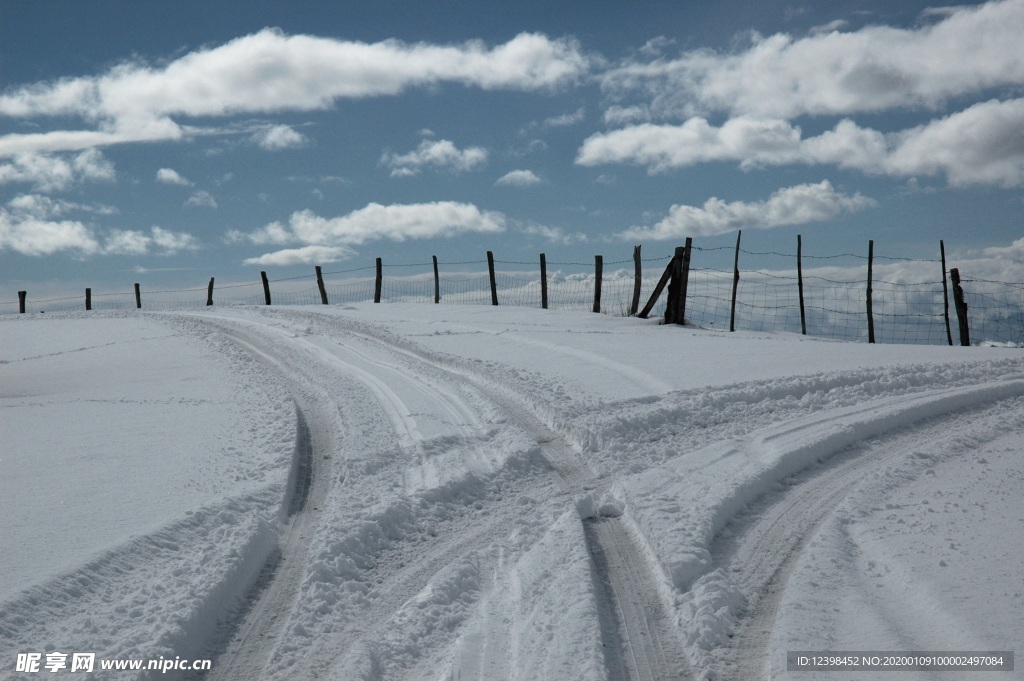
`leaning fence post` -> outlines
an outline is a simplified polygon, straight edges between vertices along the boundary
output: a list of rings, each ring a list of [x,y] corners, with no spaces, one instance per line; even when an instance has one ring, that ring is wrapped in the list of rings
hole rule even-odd
[[[376,273],[375,282],[374,303],[380,303],[381,298],[382,280],[382,260],[379,256],[376,260]]]
[[[206,305],[210,306],[214,305],[213,300],[214,282],[215,278],[211,276],[208,286],[207,296],[207,300]]]
[[[141,301],[141,297],[140,284],[135,282],[134,287],[136,305],[137,309],[141,309],[142,306]]]
[[[492,305],[497,306],[498,302],[494,262],[493,251],[487,251],[487,256],[490,284]]]
[[[603,256],[599,255],[595,255],[595,294],[593,308],[594,313],[601,313],[601,297],[603,273]]]
[[[638,311],[642,280],[641,249],[641,245],[635,245],[633,254],[635,275],[634,273],[634,287],[632,300],[630,308],[630,316],[636,316]]]
[[[873,240],[869,240],[868,268],[866,298],[866,308],[868,327],[868,343],[875,343],[875,338],[872,308],[872,277],[873,255]]]
[[[943,295],[944,299],[943,309],[945,325],[948,343],[951,347],[953,344],[949,315],[949,307],[948,288],[946,278],[946,262],[944,250],[944,242],[940,239],[940,252],[942,272]]]
[[[18,291],[19,305],[19,314],[25,314],[26,310],[26,303],[27,291]]]
[[[734,261],[734,272],[731,301],[730,322],[730,332],[735,332],[735,314],[737,294],[738,284],[740,279],[740,275],[738,267],[738,263],[742,230],[738,230]]]
[[[953,284],[954,303],[959,325],[960,345],[966,347],[970,346],[969,330],[967,312],[968,306],[965,299],[958,268],[954,268],[950,270],[950,277]]]
[[[546,258],[545,254],[541,252],[540,257],[541,291],[541,301],[542,309],[548,309],[548,288],[547,281]]]
[[[265,303],[267,306],[271,305],[271,296],[270,291],[269,282],[266,271],[261,271],[261,277],[264,291]]]
[[[440,302],[440,296],[439,275],[437,255],[432,256],[434,277],[434,303],[437,304]]]
[[[92,307],[92,292],[91,288],[85,288],[85,307],[86,311],[91,311]]]
[[[802,270],[802,240],[801,235],[797,234],[797,262],[798,284],[798,290],[802,335],[807,335],[804,297],[804,292]]]
[[[317,282],[322,304],[325,305],[329,305],[325,285],[323,279],[321,266],[315,265],[315,270]]]

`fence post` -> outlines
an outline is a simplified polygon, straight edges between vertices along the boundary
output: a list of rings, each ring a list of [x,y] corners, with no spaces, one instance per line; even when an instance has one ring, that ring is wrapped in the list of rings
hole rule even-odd
[[[498,302],[495,273],[493,251],[487,251],[487,256],[490,284],[492,305],[497,306]]]
[[[638,311],[642,280],[641,249],[641,245],[635,245],[633,254],[635,275],[634,276],[634,287],[632,300],[630,308],[630,316],[636,316]]]
[[[678,304],[678,318],[677,323],[681,325],[685,323],[685,309],[688,286],[688,280],[690,268],[692,252],[692,237],[686,237],[681,270],[681,279],[680,294]]]
[[[807,335],[803,285],[802,268],[802,240],[801,235],[797,234],[797,262],[798,284],[798,290],[802,335]]]
[[[541,252],[540,257],[541,289],[541,299],[542,309],[548,309],[548,290],[547,281],[546,258],[545,254]]]
[[[136,305],[137,309],[141,309],[142,306],[141,301],[141,297],[140,284],[135,282],[134,287]]]
[[[91,288],[85,288],[85,307],[86,311],[91,311],[92,307],[92,303],[91,299],[92,297],[92,293]]]
[[[380,303],[382,286],[382,260],[379,256],[376,260],[376,273],[375,282],[374,303]]]
[[[665,324],[676,324],[681,325],[685,323],[685,299],[687,291],[687,283],[690,261],[690,253],[692,245],[692,237],[687,237],[685,246],[676,248],[673,260],[670,266],[671,272],[671,279],[668,289],[668,298],[665,319]]]
[[[211,276],[208,286],[207,297],[207,301],[206,306],[213,306],[213,300],[214,282],[215,278]]]
[[[603,273],[603,256],[599,255],[595,255],[595,294],[593,308],[594,313],[601,313],[601,296]]]
[[[27,291],[18,291],[19,305],[19,314],[25,314],[26,310],[26,303]]]
[[[270,291],[269,282],[266,271],[261,271],[261,277],[263,286],[265,301],[265,305],[271,305],[271,296]]]
[[[639,318],[646,319],[653,308],[666,285],[671,278],[678,259],[679,248],[677,248],[675,256],[670,261],[662,275],[644,308],[637,315]]]
[[[873,255],[873,240],[869,240],[868,268],[866,298],[866,308],[868,327],[868,342],[872,344],[875,343],[875,338],[872,308],[872,277]]]
[[[950,277],[953,284],[954,304],[958,320],[960,341],[961,346],[970,347],[970,342],[967,312],[968,306],[964,297],[964,292],[960,282],[960,277],[958,268],[954,268],[950,270]]]
[[[740,275],[738,267],[738,261],[740,249],[740,245],[742,230],[738,230],[734,261],[734,272],[731,301],[730,322],[730,332],[735,332],[735,315],[737,292]]]
[[[948,343],[951,347],[953,344],[950,324],[948,304],[949,306],[948,289],[946,278],[946,262],[944,250],[944,242],[940,239],[940,252],[942,272],[942,278],[944,302],[943,309],[945,325]]]
[[[329,304],[325,286],[323,279],[321,266],[317,265],[315,267],[316,278],[322,304],[327,305]]]
[[[434,277],[434,303],[439,305],[440,299],[439,274],[437,256],[432,256]]]

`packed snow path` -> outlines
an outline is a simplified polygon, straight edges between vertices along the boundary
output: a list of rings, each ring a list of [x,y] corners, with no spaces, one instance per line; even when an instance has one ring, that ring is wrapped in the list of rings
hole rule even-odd
[[[90,324],[143,324],[146,333],[221,356],[267,411],[267,433],[291,432],[287,457],[268,457],[261,487],[241,486],[181,521],[112,549],[90,562],[4,598],[0,606],[0,649],[5,655],[44,645],[100,649],[107,655],[215,657],[210,679],[266,678],[409,679],[612,679],[785,678],[786,649],[1010,649],[1022,639],[1024,550],[1000,540],[1024,529],[1024,366],[1019,349],[868,347],[803,339],[669,329],[631,319],[525,310],[389,305],[356,308],[259,308],[94,317]],[[24,352],[0,365],[17,387],[44,353]],[[83,323],[71,316],[5,325],[0,331],[28,339],[38,325]],[[204,569],[177,601],[162,585],[188,579],[190,560]],[[19,414],[40,404],[14,388],[6,398]],[[163,612],[190,611],[190,617],[145,616],[158,592]],[[13,472],[32,443],[13,440]],[[5,554],[20,575],[32,566]]]

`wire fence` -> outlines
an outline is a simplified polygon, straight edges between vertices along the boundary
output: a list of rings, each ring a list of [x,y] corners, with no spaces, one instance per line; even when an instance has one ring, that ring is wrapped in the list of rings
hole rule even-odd
[[[752,251],[729,247],[709,248],[691,247],[685,307],[685,323],[708,329],[798,333],[847,341],[869,340],[868,291],[870,287],[870,318],[876,343],[951,344],[960,337],[951,288],[944,283],[948,273],[941,260],[869,256],[847,253],[823,255]],[[548,309],[592,311],[597,303],[604,314],[630,316],[637,284],[635,259],[602,263],[599,300],[595,301],[598,280],[594,262],[547,261],[543,278],[538,262],[492,260],[442,263],[419,263],[388,265],[367,266],[314,274],[245,283],[171,290],[87,293],[88,304],[82,295],[0,302],[0,315],[65,311],[130,309],[171,310],[206,307],[211,295],[214,306],[266,305],[268,296],[272,305],[320,305],[325,298],[333,306],[378,302],[434,303],[450,305],[492,305],[492,278],[499,305],[541,307],[545,289]],[[972,277],[961,274],[971,341],[1024,346],[1024,284]],[[662,257],[640,259],[640,308],[650,297],[673,257],[668,252]],[[651,309],[650,318],[665,316],[666,300],[662,296]],[[755,256],[761,267],[746,270],[736,264]]]

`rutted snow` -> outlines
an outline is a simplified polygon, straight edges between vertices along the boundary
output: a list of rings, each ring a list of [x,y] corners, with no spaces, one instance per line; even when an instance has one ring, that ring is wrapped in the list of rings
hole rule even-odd
[[[0,372],[4,441],[0,469],[0,569],[0,675],[10,672],[17,652],[96,651],[102,656],[151,658],[210,654],[279,537],[295,433],[294,390],[335,416],[330,452],[319,452],[327,489],[306,536],[308,563],[277,640],[267,642],[263,678],[607,678],[610,672],[581,518],[603,516],[624,523],[687,651],[696,677],[727,678],[737,663],[736,636],[764,596],[754,586],[734,583],[719,537],[743,528],[744,513],[787,498],[793,474],[873,451],[893,433],[916,433],[920,425],[970,409],[979,422],[950,440],[923,436],[911,451],[892,450],[820,523],[791,568],[766,654],[778,679],[787,649],[1010,648],[1024,637],[1021,589],[1024,550],[1005,540],[1023,529],[1024,361],[1019,349],[871,346],[778,335],[710,332],[600,315],[505,308],[396,305],[301,308],[229,308],[187,313],[63,315],[0,321]],[[573,446],[589,492],[571,493],[543,457],[543,446],[505,405],[532,413]],[[255,359],[233,336],[274,354],[276,365]]]

